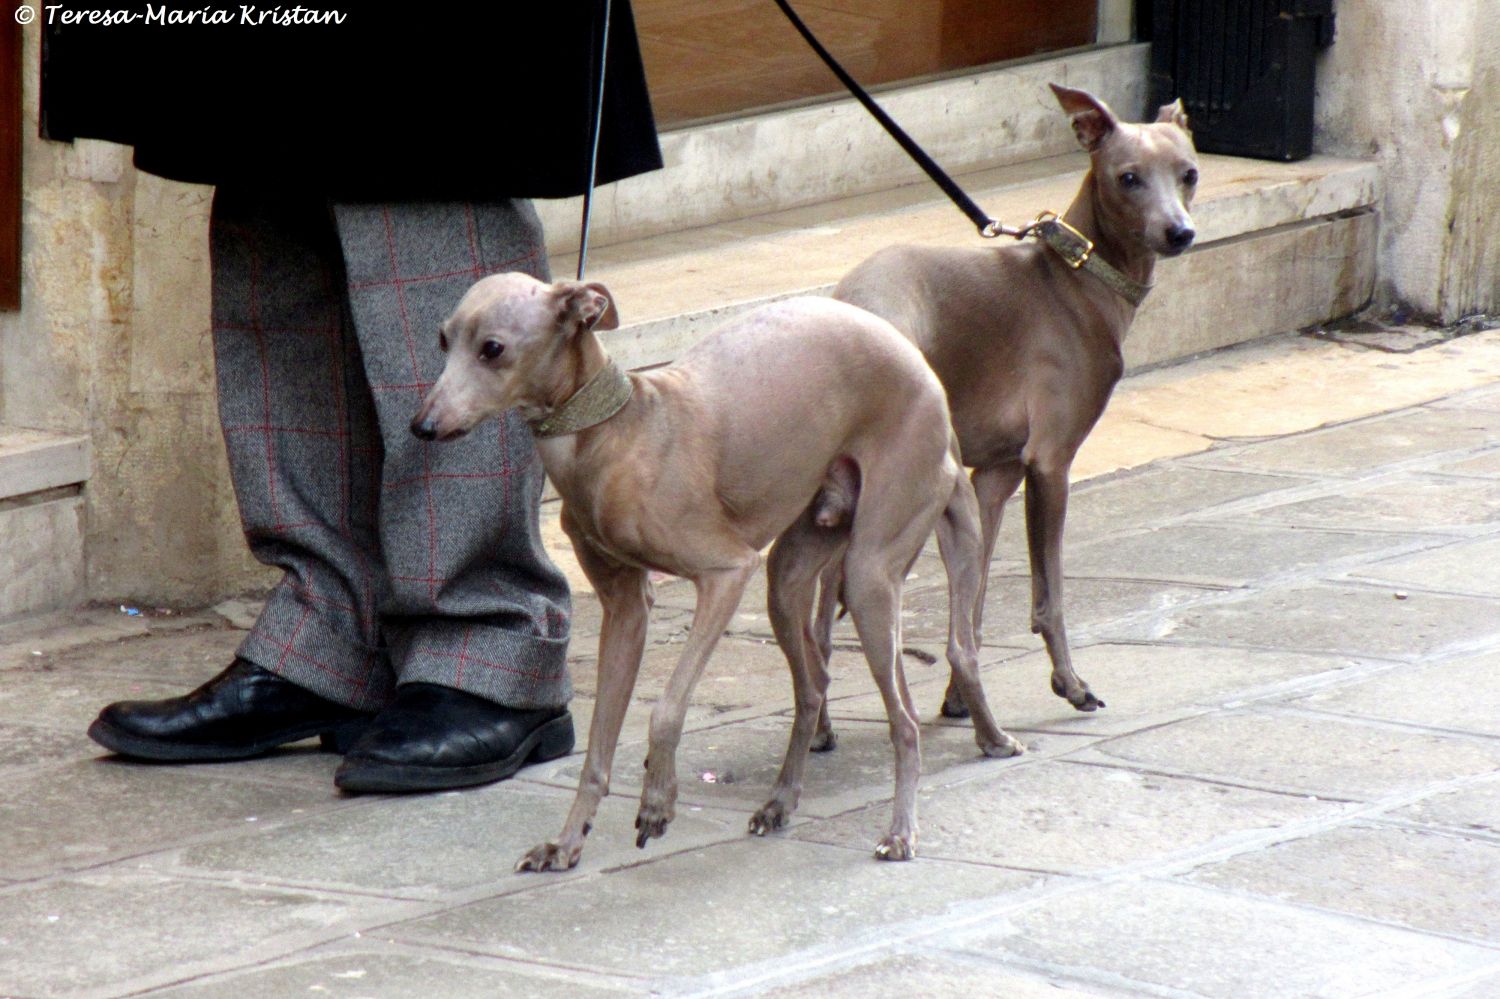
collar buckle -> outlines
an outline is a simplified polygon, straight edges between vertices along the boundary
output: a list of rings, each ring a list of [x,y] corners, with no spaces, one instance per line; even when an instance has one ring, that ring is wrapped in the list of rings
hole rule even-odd
[[[1051,246],[1073,270],[1081,269],[1089,260],[1095,251],[1095,244],[1075,228],[1050,211],[1045,211],[1038,215],[1034,224]]]

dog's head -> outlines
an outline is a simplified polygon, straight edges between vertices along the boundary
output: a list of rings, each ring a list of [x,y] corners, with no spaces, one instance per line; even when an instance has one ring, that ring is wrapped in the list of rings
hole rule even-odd
[[[565,281],[549,285],[521,272],[490,275],[473,284],[438,331],[438,347],[447,355],[444,370],[412,421],[411,431],[426,440],[449,440],[463,435],[483,420],[515,406],[528,418],[537,418],[566,397],[574,387],[569,381],[577,369],[566,360],[586,330],[616,328],[618,321],[612,297],[602,284]]]
[[[1198,163],[1186,116],[1180,100],[1161,107],[1156,121],[1139,125],[1120,122],[1105,103],[1085,91],[1055,85],[1051,86],[1061,106],[1069,115],[1080,145],[1090,153],[1101,224],[1113,232],[1126,234],[1153,252],[1172,257],[1186,250],[1196,236],[1189,210],[1198,181]]]

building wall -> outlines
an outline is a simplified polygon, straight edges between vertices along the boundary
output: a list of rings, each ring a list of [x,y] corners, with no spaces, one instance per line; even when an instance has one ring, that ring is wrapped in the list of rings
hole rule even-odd
[[[95,470],[87,488],[87,592],[95,598],[193,604],[267,583],[268,575],[244,552],[216,416],[209,325],[207,216],[212,189],[167,182],[131,169],[128,148],[86,140],[73,145],[37,139],[38,31],[33,23],[24,32],[23,260],[22,311],[0,314],[0,423],[91,435]]]
[[[1321,57],[1318,73],[1316,140],[1319,151],[1378,159],[1385,182],[1380,254],[1380,295],[1386,302],[1408,304],[1419,312],[1449,323],[1470,314],[1495,310],[1500,276],[1500,162],[1500,56],[1489,41],[1500,14],[1500,0],[1337,0],[1337,42]]]

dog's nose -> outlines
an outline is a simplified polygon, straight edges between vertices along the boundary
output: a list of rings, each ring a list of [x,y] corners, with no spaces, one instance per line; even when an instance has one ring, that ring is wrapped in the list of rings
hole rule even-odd
[[[435,439],[437,435],[436,426],[431,417],[423,418],[420,414],[412,420],[410,426],[411,432],[418,438],[430,441]]]
[[[1189,226],[1175,225],[1168,229],[1166,236],[1168,244],[1174,251],[1185,250],[1193,241],[1196,235],[1195,230]]]

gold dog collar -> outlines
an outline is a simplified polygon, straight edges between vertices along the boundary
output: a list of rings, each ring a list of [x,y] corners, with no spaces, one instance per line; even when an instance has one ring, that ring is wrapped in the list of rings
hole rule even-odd
[[[1072,268],[1085,270],[1133,305],[1138,308],[1149,292],[1151,287],[1131,279],[1095,253],[1094,243],[1073,227],[1051,212],[1043,212],[1027,229],[1027,233],[1036,235]]]
[[[611,358],[589,381],[565,401],[552,413],[541,419],[527,422],[536,438],[547,438],[568,435],[603,423],[618,413],[632,397],[633,385],[628,376]]]

